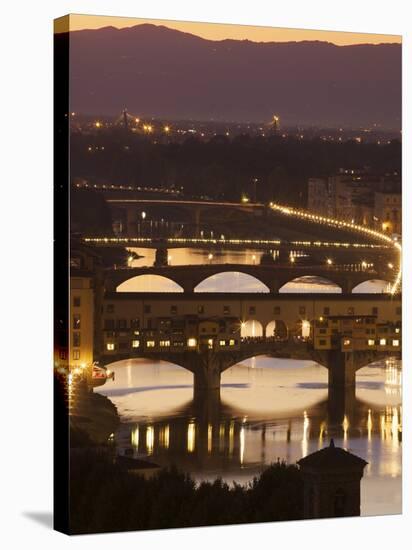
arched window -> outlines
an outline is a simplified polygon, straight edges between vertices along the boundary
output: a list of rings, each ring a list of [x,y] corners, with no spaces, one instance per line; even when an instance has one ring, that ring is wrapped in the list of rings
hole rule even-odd
[[[263,329],[262,325],[259,321],[255,320],[250,320],[241,323],[241,337],[246,338],[254,338],[263,336]]]

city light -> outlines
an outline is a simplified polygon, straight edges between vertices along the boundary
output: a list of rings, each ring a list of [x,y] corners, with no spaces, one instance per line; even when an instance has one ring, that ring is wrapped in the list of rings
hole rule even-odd
[[[298,218],[305,219],[320,224],[331,226],[336,228],[349,229],[365,236],[371,237],[395,247],[399,253],[399,269],[395,281],[392,286],[390,292],[393,295],[399,291],[402,277],[401,262],[401,255],[402,249],[400,244],[392,239],[391,236],[382,233],[373,229],[367,227],[354,224],[341,220],[310,213],[311,212],[296,209],[291,207],[280,205],[272,202],[269,207],[273,210],[289,216],[294,216]]]

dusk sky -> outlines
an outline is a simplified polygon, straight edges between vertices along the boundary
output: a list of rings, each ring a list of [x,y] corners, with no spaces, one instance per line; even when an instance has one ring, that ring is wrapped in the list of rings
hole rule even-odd
[[[386,43],[401,43],[402,37],[398,35],[393,35],[313,30],[290,29],[271,27],[192,22],[179,22],[167,20],[91,15],[76,15],[70,15],[70,30],[96,29],[108,26],[113,26],[117,28],[123,28],[145,23],[149,23],[157,25],[164,25],[170,28],[193,34],[211,40],[235,39],[242,40],[246,39],[258,42],[279,42],[313,40],[327,41],[339,45],[345,45],[367,43],[371,44]],[[57,32],[64,30],[58,23],[54,26]]]

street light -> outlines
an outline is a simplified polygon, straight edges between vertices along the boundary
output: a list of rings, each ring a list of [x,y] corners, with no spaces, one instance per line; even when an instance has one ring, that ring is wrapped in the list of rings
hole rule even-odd
[[[146,217],[146,213],[144,210],[141,214],[142,219],[144,220]]]
[[[254,186],[254,203],[257,203],[257,189],[258,177],[257,179],[256,177],[252,179],[252,182]]]

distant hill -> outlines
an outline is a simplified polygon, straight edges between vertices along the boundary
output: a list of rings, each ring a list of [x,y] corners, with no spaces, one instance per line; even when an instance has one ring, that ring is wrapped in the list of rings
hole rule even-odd
[[[401,45],[395,44],[338,46],[325,42],[260,43],[232,40],[212,41],[161,26],[143,24],[131,28],[119,29],[108,27],[96,30],[84,30],[71,32],[71,109],[82,113],[99,114],[117,114],[125,107],[134,114],[149,115],[173,119],[264,121],[270,119],[273,113],[279,113],[284,124],[337,125],[352,126],[380,124],[386,127],[399,128],[401,116]]]

